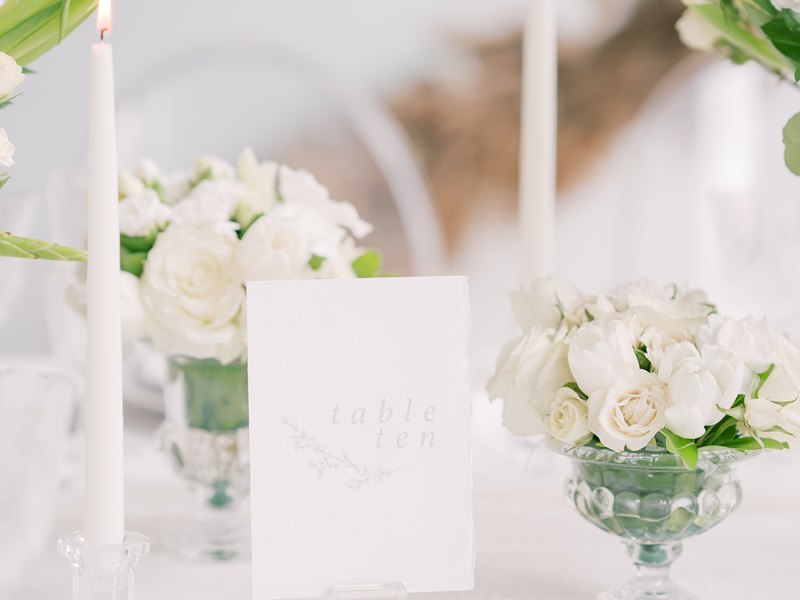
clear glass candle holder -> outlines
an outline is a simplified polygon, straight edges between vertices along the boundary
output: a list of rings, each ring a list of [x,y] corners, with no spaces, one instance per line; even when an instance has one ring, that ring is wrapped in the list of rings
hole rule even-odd
[[[126,530],[123,542],[119,545],[103,546],[87,545],[83,533],[79,531],[70,534],[58,540],[58,551],[71,563],[73,585],[72,600],[135,600],[134,577],[135,567],[139,560],[148,553],[150,545],[149,539],[141,533]]]

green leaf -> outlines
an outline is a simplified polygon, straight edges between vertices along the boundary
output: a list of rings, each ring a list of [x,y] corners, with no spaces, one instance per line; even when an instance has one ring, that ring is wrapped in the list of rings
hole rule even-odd
[[[800,112],[791,117],[783,129],[784,156],[785,164],[794,175],[800,175]]]
[[[776,450],[785,449],[789,447],[788,443],[766,438],[759,439],[751,436],[737,438],[723,443],[717,443],[716,446],[746,451],[747,450],[776,449]]]
[[[132,274],[139,278],[142,275],[145,261],[147,257],[147,252],[132,252],[123,247],[122,246],[120,254],[120,266],[121,270]]]
[[[797,35],[797,24],[793,21],[787,22],[786,18],[781,16],[768,22],[761,27],[762,30],[776,48],[784,55],[794,60],[800,60],[800,36]],[[795,24],[790,26],[790,22]]]
[[[10,180],[10,176],[6,173],[2,173],[1,175],[0,173],[0,189]]]
[[[760,391],[764,385],[775,368],[775,364],[773,363],[768,367],[766,371],[757,374],[759,382],[753,394],[753,398],[758,398]]]
[[[584,311],[588,321],[591,322],[595,320],[596,320],[595,316],[587,309],[585,307]]]
[[[570,389],[576,393],[581,400],[588,400],[588,396],[582,391],[576,382],[568,382],[562,386]]]
[[[638,348],[634,348],[634,350],[640,369],[650,372],[652,371],[652,364],[646,353],[646,347],[641,346]]]
[[[37,239],[14,236],[6,232],[0,232],[0,256],[33,259],[39,259],[63,261],[73,261],[82,262],[86,260],[86,254],[84,250],[72,248]]]
[[[66,34],[68,23],[70,0],[62,0],[61,5],[58,39],[57,44],[60,44]]]
[[[321,267],[325,259],[326,258],[316,255],[312,255],[308,263],[311,269],[317,272]]]
[[[679,457],[687,469],[695,469],[698,459],[698,448],[694,440],[681,437],[666,428],[662,430],[666,438],[666,449]]]
[[[121,250],[122,249],[132,252],[149,252],[154,245],[159,231],[154,231],[150,236],[128,236],[121,233],[120,237]]]
[[[373,249],[369,249],[362,254],[352,262],[352,268],[358,278],[370,278],[379,276],[383,260],[381,253]]]

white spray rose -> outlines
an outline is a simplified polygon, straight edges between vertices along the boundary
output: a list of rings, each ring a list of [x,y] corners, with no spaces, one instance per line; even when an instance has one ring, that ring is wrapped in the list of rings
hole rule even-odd
[[[158,236],[155,246],[149,253],[141,279],[140,294],[147,313],[148,332],[158,349],[168,354],[179,354],[197,358],[215,358],[225,364],[239,357],[245,348],[235,322],[243,306],[245,293],[240,274],[234,259],[238,241],[234,231],[223,231],[211,227],[203,229],[181,227],[173,224]]]
[[[617,379],[629,370],[639,370],[638,362],[633,348],[636,341],[632,336],[629,326],[621,320],[613,319],[605,323],[589,323],[583,326],[574,333],[569,345],[568,356],[569,367],[580,389],[588,395],[598,391],[608,389]]]
[[[146,237],[163,228],[169,221],[172,212],[170,208],[161,202],[156,192],[151,189],[145,189],[137,195],[127,197],[120,201],[119,206],[120,232],[125,235],[133,237]]]
[[[745,373],[744,364],[736,356],[729,354],[723,356],[718,353],[704,358],[692,343],[680,342],[669,347],[664,354],[658,373],[658,378],[667,386],[668,406],[665,413],[667,429],[680,436],[689,439],[698,438],[704,434],[705,426],[712,425],[720,421],[724,415],[717,407],[726,409],[731,407],[740,391]]]
[[[505,346],[498,360],[496,372],[487,385],[487,390],[491,399],[504,399],[503,422],[514,435],[531,435],[543,432],[543,416],[549,412],[549,405],[554,400],[557,390],[572,379],[567,362],[567,345],[563,338],[563,331],[546,330],[540,326],[534,326],[528,333],[514,340]]]
[[[268,217],[261,217],[249,227],[236,251],[236,259],[244,281],[261,280],[286,279],[294,278],[309,261],[310,255],[304,237],[300,231],[286,224],[274,221]]]
[[[518,325],[525,332],[535,325],[540,325],[544,327],[557,328],[561,321],[563,314],[574,311],[581,297],[581,293],[572,283],[558,276],[550,276],[530,283],[512,292],[511,297],[512,310]]]
[[[656,376],[642,370],[632,370],[606,390],[600,390],[590,395],[588,400],[589,422],[591,430],[605,446],[617,452],[627,449],[634,451],[644,448],[665,425],[666,421],[667,398],[664,388]]]
[[[24,80],[25,76],[22,71],[22,69],[17,63],[14,58],[7,54],[0,52],[0,103],[9,98],[14,92],[19,84]]]
[[[120,306],[123,340],[126,342],[132,342],[145,337],[147,333],[146,326],[146,319],[144,307],[141,300],[140,291],[140,283],[137,277],[123,270],[120,275],[121,302]]]
[[[547,435],[556,440],[577,445],[584,443],[592,437],[592,433],[589,427],[587,404],[570,388],[562,387],[557,392],[554,400],[550,405],[548,414],[545,419],[545,428]]]
[[[243,183],[232,180],[207,180],[198,184],[185,199],[177,203],[173,209],[173,220],[181,225],[201,228],[212,227],[220,229],[229,229],[236,226],[230,221],[238,201],[238,197],[243,191]]]
[[[701,51],[710,51],[714,49],[717,43],[721,38],[720,33],[693,10],[687,9],[676,23],[675,27],[682,42],[689,48]]]
[[[11,167],[15,164],[13,158],[16,149],[9,139],[5,130],[0,126],[0,166],[7,167]]]
[[[747,367],[759,373],[765,371],[775,359],[775,355],[772,343],[772,333],[765,324],[750,317],[742,319],[735,319],[718,315],[710,315],[707,324],[702,326],[697,330],[696,337],[697,345],[703,355],[707,355],[716,348],[721,348],[727,350],[744,361]]]

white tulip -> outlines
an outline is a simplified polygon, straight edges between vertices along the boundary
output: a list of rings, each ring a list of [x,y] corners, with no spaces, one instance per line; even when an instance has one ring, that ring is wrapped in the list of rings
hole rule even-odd
[[[763,398],[753,398],[746,402],[744,419],[747,425],[761,436],[780,441],[784,441],[795,447],[800,440],[800,413],[792,409],[794,402],[786,407]]]
[[[266,217],[261,217],[249,227],[236,250],[236,259],[244,281],[284,279],[294,278],[308,262],[311,256],[302,233],[293,227]]]
[[[161,202],[156,192],[151,189],[147,188],[137,195],[127,197],[120,201],[119,208],[120,232],[125,235],[133,237],[146,237],[165,227],[171,216],[171,209]]]
[[[605,323],[588,323],[580,328],[573,334],[569,346],[568,357],[569,367],[580,389],[588,395],[608,388],[621,376],[630,370],[639,370],[639,365],[634,350],[635,341],[629,326],[619,319],[613,319]]]
[[[203,229],[177,226],[173,224],[158,236],[156,243],[148,255],[140,285],[141,298],[147,313],[148,332],[157,348],[168,354],[179,354],[197,358],[215,358],[225,363],[230,362],[242,354],[244,345],[238,330],[237,321],[244,302],[245,293],[235,256],[238,240],[234,232],[210,227]]]
[[[504,399],[503,422],[514,435],[529,435],[542,433],[544,429],[543,417],[549,412],[550,403],[554,400],[557,390],[572,380],[567,359],[567,345],[563,337],[564,331],[546,330],[540,326],[534,326],[529,332],[506,345],[498,359],[496,371],[486,387],[491,399]]]
[[[591,430],[605,446],[617,452],[627,449],[634,451],[644,448],[666,424],[667,397],[664,388],[656,376],[642,370],[633,370],[628,372],[608,389],[595,391],[588,399],[589,423]]]
[[[12,167],[15,163],[13,159],[13,156],[15,152],[15,148],[9,139],[5,130],[0,126],[0,166],[5,167]]]
[[[569,281],[557,276],[550,276],[535,281],[523,286],[511,293],[511,302],[512,310],[518,325],[523,331],[527,331],[535,325],[540,325],[546,328],[558,328],[565,313],[572,312],[576,308],[581,296],[580,291]]]
[[[19,84],[24,80],[25,76],[22,71],[22,68],[17,63],[14,58],[7,54],[0,52],[0,103],[8,99],[14,92]]]
[[[562,387],[556,393],[555,398],[549,407],[549,412],[545,419],[545,429],[548,436],[559,441],[576,445],[584,443],[592,437],[592,433],[589,427],[587,404],[570,388]]]
[[[741,389],[745,371],[744,365],[738,357],[730,354],[723,356],[717,353],[704,358],[692,343],[682,342],[671,345],[664,353],[658,373],[658,378],[666,385],[667,391],[666,427],[679,436],[690,439],[697,439],[705,433],[705,427],[719,422],[725,415],[717,408],[727,409],[732,406]]]

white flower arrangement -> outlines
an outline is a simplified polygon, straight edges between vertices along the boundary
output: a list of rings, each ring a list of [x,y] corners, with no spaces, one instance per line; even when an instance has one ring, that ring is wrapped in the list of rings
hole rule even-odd
[[[373,231],[371,225],[361,219],[352,204],[333,200],[328,191],[309,173],[272,162],[258,162],[251,148],[243,150],[235,167],[214,156],[199,157],[190,171],[164,175],[152,161],[142,161],[134,171],[120,174],[120,211],[123,329],[126,340],[149,339],[160,352],[200,359],[215,359],[225,365],[245,356],[245,284],[249,280],[376,277],[382,264],[378,252],[360,247],[355,242]]]
[[[513,311],[523,333],[508,343],[499,356],[496,372],[487,387],[491,399],[504,399],[504,425],[515,435],[545,434],[558,442],[575,445],[600,444],[616,452],[641,450],[649,446],[660,446],[680,456],[688,468],[696,464],[699,447],[725,447],[743,450],[782,449],[800,434],[800,351],[786,336],[754,318],[735,319],[719,315],[702,293],[642,280],[596,296],[584,295],[566,281],[553,277],[530,284],[512,295]]]

